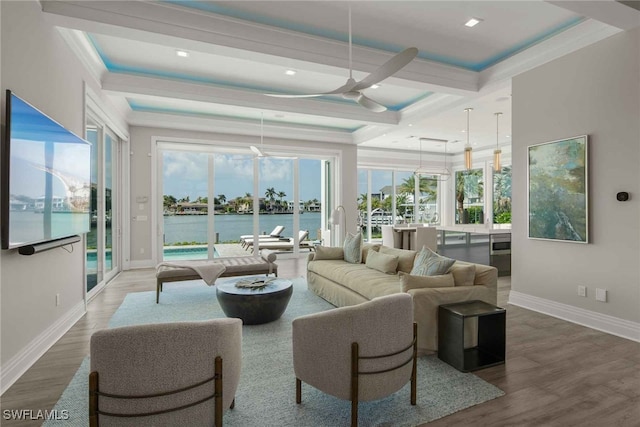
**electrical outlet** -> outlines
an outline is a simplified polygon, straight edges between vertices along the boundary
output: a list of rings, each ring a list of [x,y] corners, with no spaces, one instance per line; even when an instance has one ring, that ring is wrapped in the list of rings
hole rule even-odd
[[[577,292],[578,296],[585,297],[587,296],[587,290],[586,286],[580,286],[579,284]]]
[[[607,290],[605,289],[596,288],[596,293],[595,298],[597,301],[606,302],[607,302]]]
[[[58,306],[60,305],[60,294],[58,293],[57,292],[56,297],[55,301],[57,307]]]

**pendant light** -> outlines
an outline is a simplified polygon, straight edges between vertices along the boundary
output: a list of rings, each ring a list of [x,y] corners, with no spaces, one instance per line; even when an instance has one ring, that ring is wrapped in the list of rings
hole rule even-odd
[[[469,121],[470,111],[474,110],[472,109],[474,108],[465,108],[465,110],[463,110],[467,112],[467,142],[464,149],[464,156],[465,166],[466,170],[470,170],[472,167],[472,148],[469,141]]]
[[[496,116],[496,148],[494,151],[494,161],[493,163],[495,172],[500,172],[501,168],[501,150],[499,146],[499,117],[504,113],[500,112],[497,112],[493,114],[497,115]]]
[[[447,145],[448,141],[439,139],[427,138],[422,138],[422,137],[418,139],[420,144],[419,149],[419,166],[414,172],[415,175],[430,175],[432,180],[441,181],[446,181],[451,174],[448,167],[447,160]],[[430,141],[437,143],[444,143],[444,168],[437,168],[432,167],[428,168],[423,167],[422,157],[423,151],[423,142],[427,142]]]

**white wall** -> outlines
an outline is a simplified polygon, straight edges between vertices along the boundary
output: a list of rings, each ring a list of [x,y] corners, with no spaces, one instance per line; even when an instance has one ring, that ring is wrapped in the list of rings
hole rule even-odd
[[[513,207],[512,296],[517,303],[553,312],[557,315],[640,340],[640,175],[640,30],[629,32],[621,33],[516,77],[513,81]],[[589,152],[590,244],[584,244],[531,240],[527,238],[527,146],[583,134],[590,135]],[[609,302],[604,303],[595,300],[595,287],[608,289]],[[615,199],[618,191],[628,191],[631,195],[631,201],[620,202]],[[577,296],[577,285],[588,287],[587,298]]]
[[[3,391],[75,322],[84,313],[84,251],[82,242],[75,245],[72,254],[60,248],[31,256],[21,256],[14,250],[0,252],[1,270],[1,350],[0,355],[2,370]],[[9,89],[78,135],[84,135],[84,84],[85,80],[98,93],[99,87],[84,70],[81,64],[70,50],[54,28],[45,20],[38,2],[34,1],[1,2],[1,60],[2,118],[4,122],[5,90]],[[60,305],[56,307],[56,294],[60,294]]]
[[[155,198],[154,189],[153,163],[157,161],[154,155],[155,148],[154,141],[187,141],[193,143],[213,144],[219,146],[241,146],[246,148],[250,144],[258,144],[260,140],[258,136],[247,136],[144,127],[130,127],[131,168],[130,185],[131,190],[130,201],[132,207],[130,227],[131,264],[132,268],[154,266],[152,238],[153,223],[151,218],[158,213],[157,205],[162,202]],[[264,143],[266,148],[275,147],[293,153],[303,153],[307,151],[316,150],[326,153],[334,153],[341,156],[341,178],[340,199],[337,204],[343,204],[346,210],[347,218],[357,218],[357,146],[331,143],[264,138]],[[148,197],[150,202],[140,211],[136,197]],[[133,220],[133,216],[147,216],[148,221]],[[352,228],[347,231],[356,232],[355,220]]]

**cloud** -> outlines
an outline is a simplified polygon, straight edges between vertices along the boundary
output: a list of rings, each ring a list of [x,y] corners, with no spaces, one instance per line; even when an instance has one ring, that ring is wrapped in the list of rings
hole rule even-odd
[[[262,158],[260,164],[260,177],[261,181],[292,180],[292,173],[293,165],[291,160],[282,159]]]

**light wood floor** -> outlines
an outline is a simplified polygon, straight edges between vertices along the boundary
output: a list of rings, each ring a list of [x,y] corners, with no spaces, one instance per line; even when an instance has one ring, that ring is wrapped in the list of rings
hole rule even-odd
[[[508,277],[499,279],[499,305],[507,308],[507,364],[478,371],[475,374],[505,391],[506,395],[433,422],[429,426],[576,426],[640,426],[640,344],[507,304],[510,281]],[[89,350],[89,338],[94,331],[106,327],[111,316],[119,306],[127,293],[155,290],[155,278],[152,270],[135,270],[122,273],[88,304],[88,313],[78,322],[0,398],[1,410],[14,409],[51,410]],[[284,277],[297,277],[305,274],[306,258],[279,260],[279,276]],[[42,423],[31,421],[8,421],[0,419],[2,426],[36,426]]]

